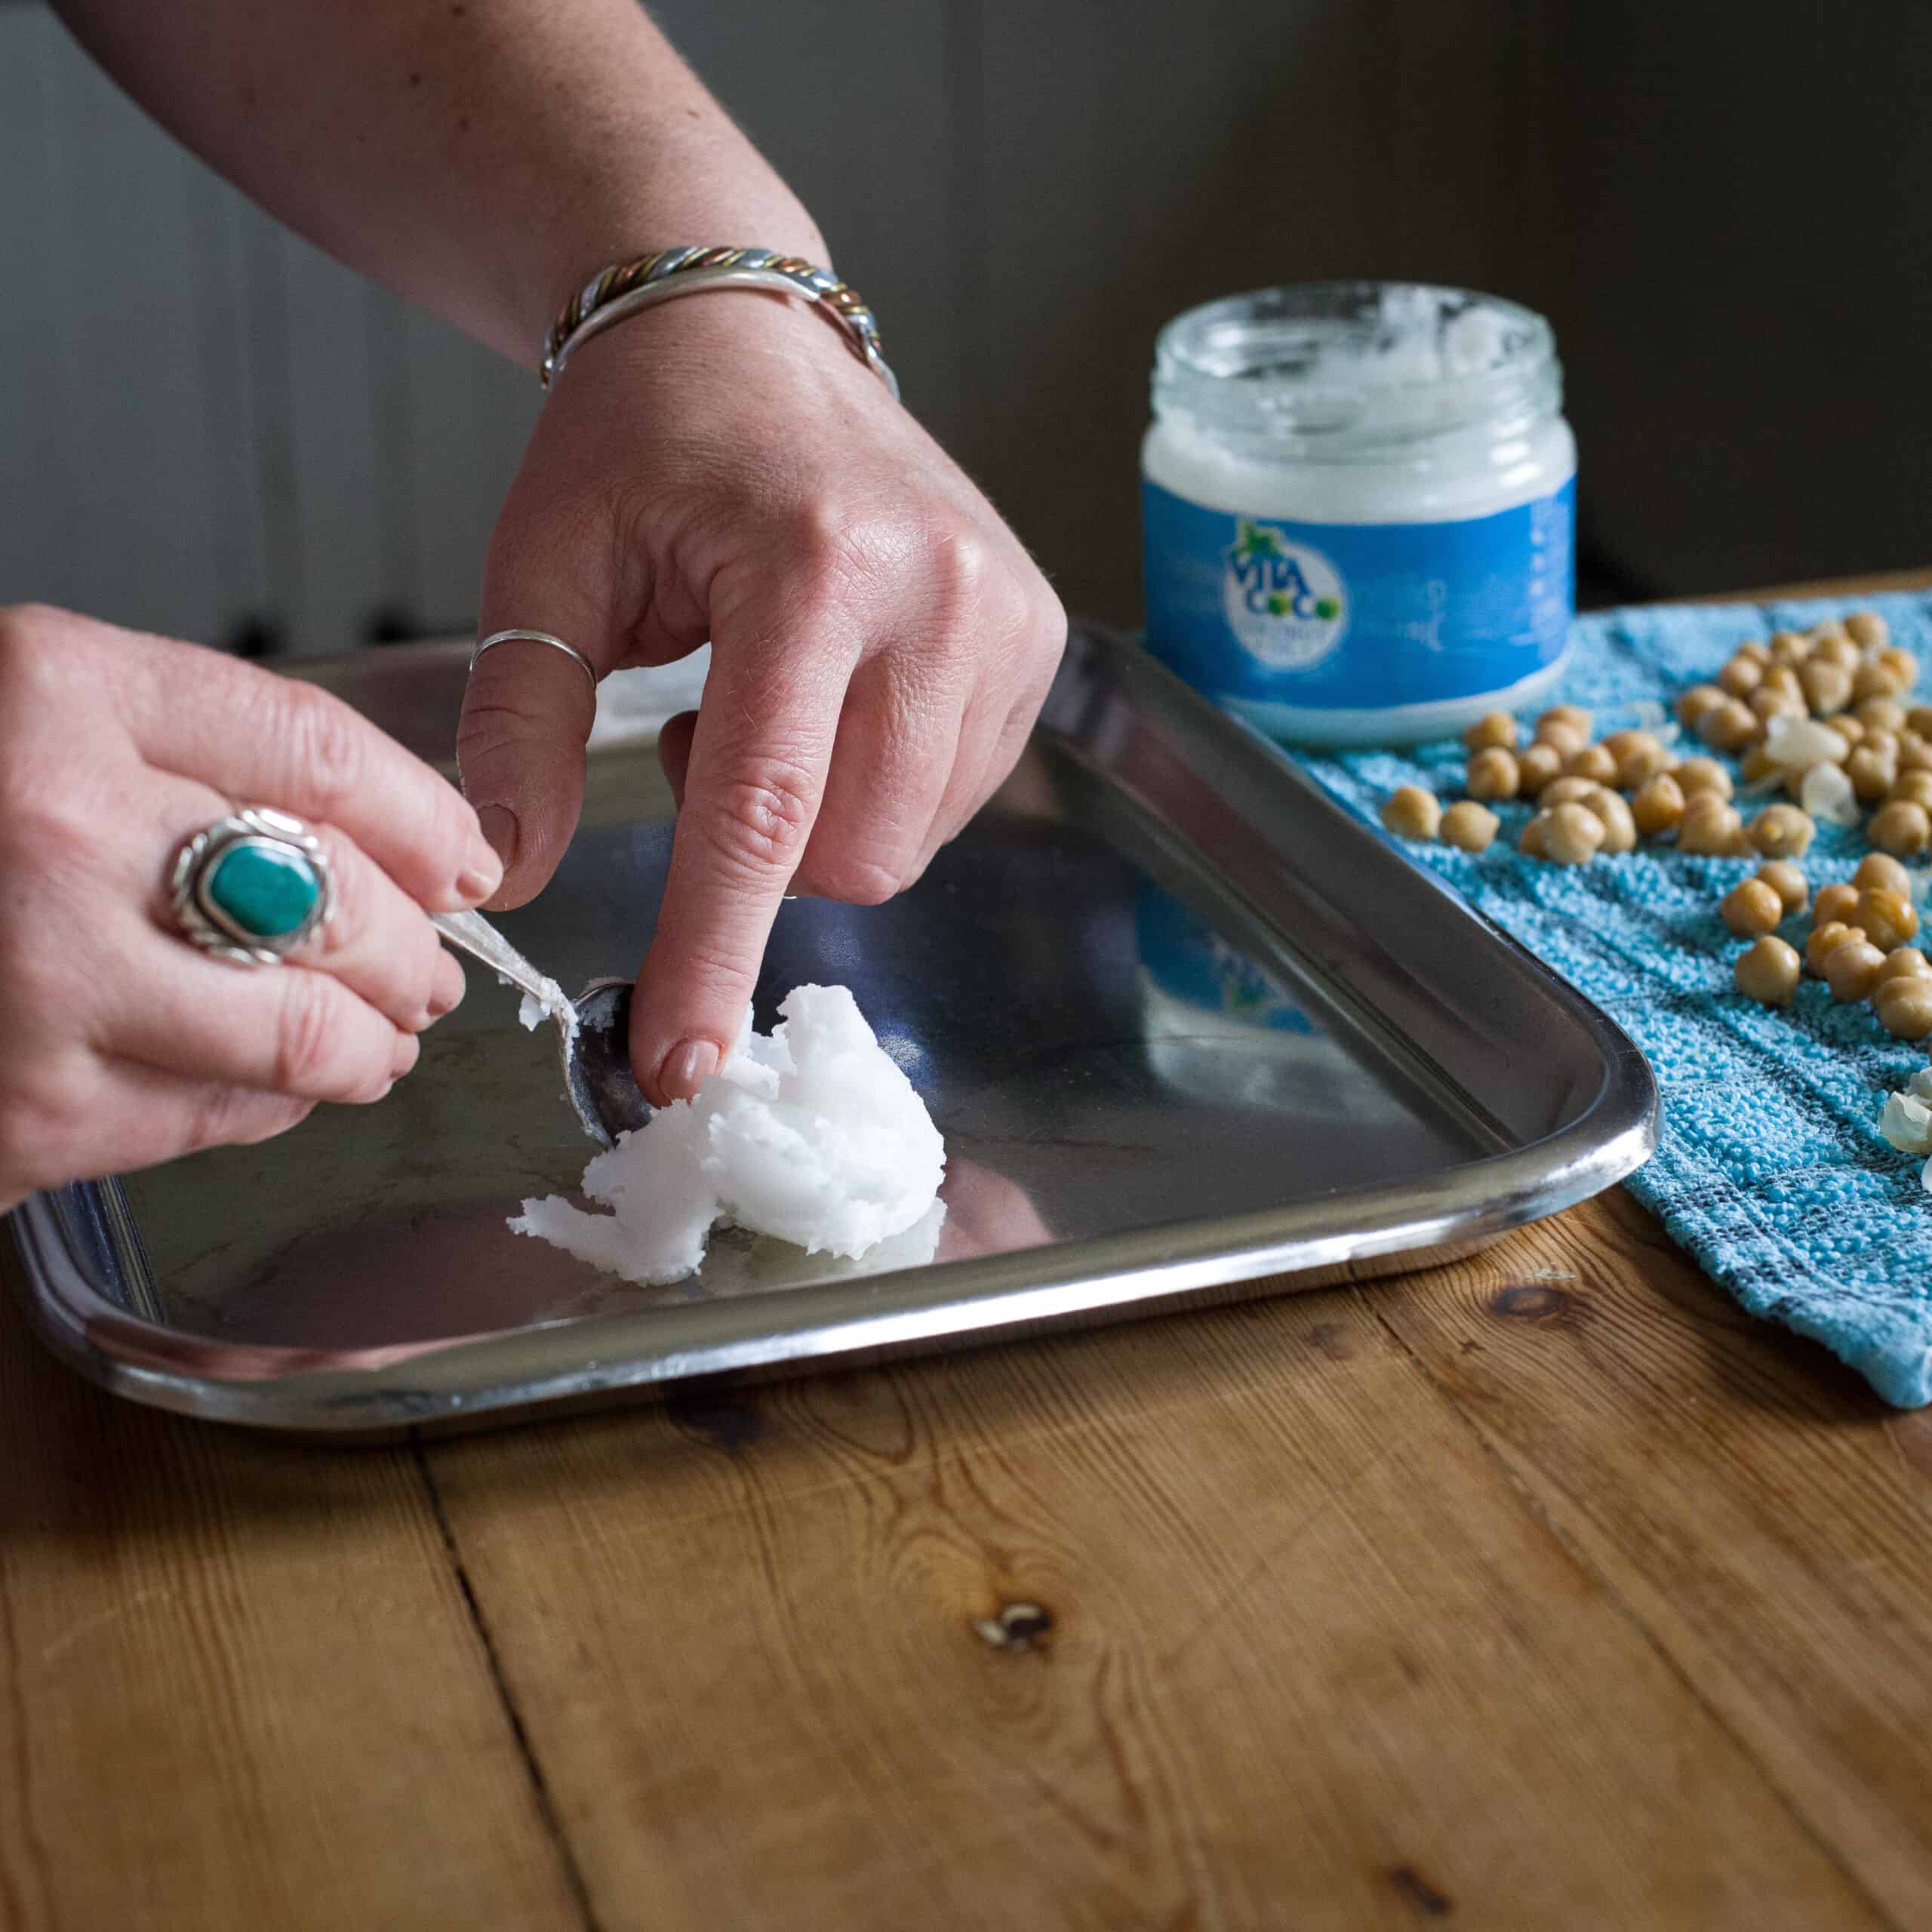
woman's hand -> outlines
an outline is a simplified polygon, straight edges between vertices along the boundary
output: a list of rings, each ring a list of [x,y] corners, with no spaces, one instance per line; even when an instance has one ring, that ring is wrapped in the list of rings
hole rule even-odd
[[[419,1032],[458,1003],[464,981],[423,911],[474,906],[494,893],[500,869],[469,808],[450,785],[336,699],[204,649],[127,632],[57,609],[0,608],[0,1208],[42,1186],[146,1164],[217,1143],[257,1141],[295,1124],[318,1100],[374,1101],[415,1063]],[[281,968],[245,970],[206,955],[176,931],[165,884],[171,860],[183,841],[239,804],[269,804],[307,820],[325,846],[336,882],[334,916]]]
[[[691,1095],[735,1037],[780,901],[789,891],[875,903],[910,884],[1011,769],[1047,691],[1064,644],[1065,619],[1051,589],[989,503],[854,354],[835,326],[796,302],[738,289],[694,294],[627,320],[577,351],[551,394],[495,533],[486,569],[481,629],[536,628],[565,638],[598,669],[667,663],[711,640],[713,662],[702,708],[666,727],[661,753],[681,805],[668,889],[633,1008],[632,1064],[653,1102]],[[580,672],[553,650],[513,645],[486,654],[472,679],[458,746],[466,790],[506,865],[500,904],[519,904],[542,888],[560,858],[580,813],[592,696]]]

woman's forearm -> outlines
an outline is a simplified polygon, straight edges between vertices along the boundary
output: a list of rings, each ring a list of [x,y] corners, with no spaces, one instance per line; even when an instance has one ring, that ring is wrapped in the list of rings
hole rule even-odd
[[[129,5],[125,0],[55,0],[71,29],[110,73],[171,131],[260,202],[331,254],[438,312],[515,360],[534,365],[546,329],[569,291],[607,261],[671,243],[724,242],[783,248],[823,261],[826,245],[801,205],[708,94],[633,0],[220,0]]]

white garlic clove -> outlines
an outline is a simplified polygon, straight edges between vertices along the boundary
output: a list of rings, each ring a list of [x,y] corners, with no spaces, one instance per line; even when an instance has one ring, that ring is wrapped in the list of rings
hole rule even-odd
[[[1843,826],[1856,826],[1860,820],[1854,787],[1849,775],[1836,763],[1821,762],[1807,769],[1800,786],[1799,803],[1814,820]]]
[[[1898,1152],[1914,1155],[1932,1154],[1932,1106],[1909,1093],[1894,1092],[1887,1095],[1878,1124],[1882,1137]]]

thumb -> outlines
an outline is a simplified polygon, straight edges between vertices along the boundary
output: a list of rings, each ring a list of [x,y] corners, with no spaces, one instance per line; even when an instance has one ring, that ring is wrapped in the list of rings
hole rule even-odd
[[[466,692],[456,746],[463,786],[486,837],[503,862],[504,877],[493,907],[510,908],[532,898],[549,880],[575,829],[583,801],[586,745],[597,708],[594,679],[568,653],[543,642],[518,638],[495,644],[476,660]],[[608,544],[595,542],[581,521],[514,522],[506,512],[492,539],[483,584],[479,638],[511,629],[539,630],[571,646],[600,678],[616,664]]]

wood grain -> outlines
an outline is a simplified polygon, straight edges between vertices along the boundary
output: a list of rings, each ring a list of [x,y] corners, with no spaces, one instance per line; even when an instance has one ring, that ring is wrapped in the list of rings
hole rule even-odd
[[[1561,1539],[1365,1302],[1348,1294],[1313,1296],[777,1389],[690,1396],[677,1409],[430,1447],[427,1457],[516,1703],[604,1926],[1373,1927],[1453,1912],[1478,1925],[1852,1926],[1882,1922],[1651,1640]],[[1023,1648],[989,1642],[977,1626],[1010,1604],[1038,1605],[1051,1626]]]
[[[583,1923],[564,1856],[546,1823],[414,1460],[407,1451],[331,1455],[188,1423],[106,1397],[54,1362],[29,1334],[15,1305],[12,1242],[0,1241],[0,1927],[14,1932],[130,1926],[146,1932],[280,1932],[285,1928],[574,1927]]]
[[[1895,1414],[1816,1348],[1746,1319],[1617,1194],[1524,1231],[1463,1265],[1372,1285],[760,1390],[691,1390],[670,1407],[397,1453],[331,1454],[200,1428],[102,1397],[32,1346],[14,1310],[0,1246],[0,1927],[1909,1927],[1932,1916],[1932,1414]]]
[[[1753,1322],[1688,1263],[1651,1217],[1620,1191],[1451,1270],[1369,1294],[1377,1315],[1414,1353],[1586,1564],[1629,1608],[1685,1680],[1903,1925],[1932,1921],[1932,1413],[1893,1411],[1821,1349]]]

